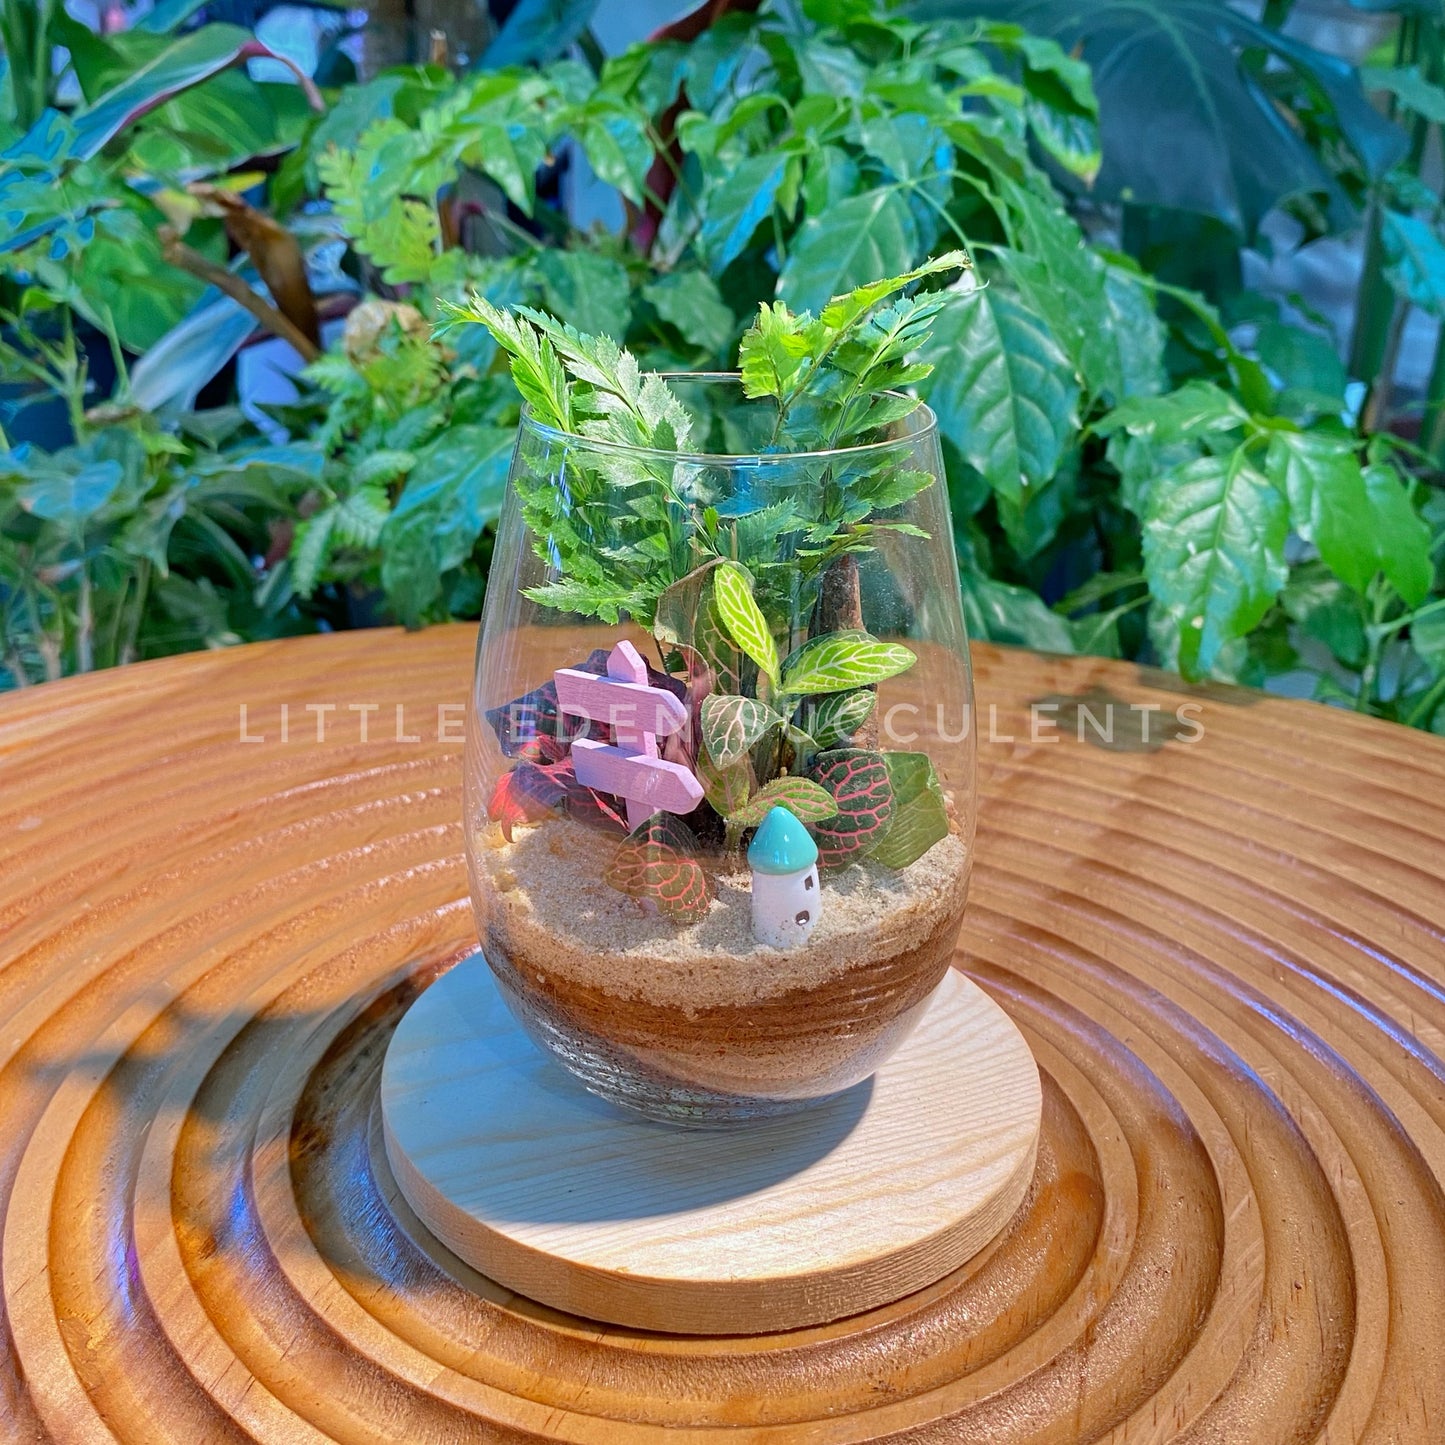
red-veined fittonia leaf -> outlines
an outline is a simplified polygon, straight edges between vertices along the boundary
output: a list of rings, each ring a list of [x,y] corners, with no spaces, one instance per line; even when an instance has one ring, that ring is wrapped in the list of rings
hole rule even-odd
[[[745,805],[728,816],[726,820],[729,828],[739,830],[759,826],[773,806],[784,806],[805,824],[819,823],[837,814],[838,806],[831,793],[818,783],[806,778],[786,776],[774,779],[761,788]]]
[[[663,914],[678,923],[693,923],[706,915],[713,897],[709,879],[695,855],[697,843],[690,831],[674,815],[658,812],[629,834],[603,876],[607,884],[632,897],[652,901]]]
[[[835,867],[860,858],[881,840],[893,814],[893,794],[885,755],[870,750],[844,749],[819,753],[814,761],[810,776],[833,796],[837,814],[814,827],[814,836],[819,848],[819,863],[824,867]]]

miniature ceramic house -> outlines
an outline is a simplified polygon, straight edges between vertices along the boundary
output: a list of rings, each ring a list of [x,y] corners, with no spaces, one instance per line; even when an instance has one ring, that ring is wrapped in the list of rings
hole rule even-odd
[[[817,868],[818,848],[798,819],[787,809],[776,805],[769,811],[748,849],[747,856],[752,875],[752,930],[757,941],[780,950],[804,944],[817,922],[821,895]]]

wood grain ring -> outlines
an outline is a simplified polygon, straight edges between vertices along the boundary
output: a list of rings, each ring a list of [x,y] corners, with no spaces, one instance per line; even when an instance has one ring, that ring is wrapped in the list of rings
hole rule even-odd
[[[1033,1184],[1005,1234],[960,1272],[896,1304],[825,1327],[743,1339],[668,1338],[578,1321],[508,1294],[447,1253],[408,1211],[387,1168],[376,1110],[377,1075],[391,1029],[417,991],[474,943],[459,852],[458,747],[420,720],[466,698],[473,634],[455,628],[296,641],[150,664],[0,699],[0,1437],[7,1441],[649,1441],[1228,1442],[1430,1442],[1445,1412],[1437,1343],[1445,1334],[1445,744],[1328,710],[1208,688],[1191,695],[1125,665],[976,649],[980,702],[998,709],[984,746],[978,865],[960,962],[1023,1028],[1044,1073],[1044,1125]],[[1028,703],[1102,695],[1124,703],[1199,704],[1200,742],[1115,750],[1033,737]],[[338,705],[324,745],[296,722],[306,701]],[[399,703],[420,743],[394,742],[388,720]],[[377,703],[366,743],[347,702]],[[271,741],[240,742],[240,705]],[[275,738],[279,702],[293,705],[291,741]]]

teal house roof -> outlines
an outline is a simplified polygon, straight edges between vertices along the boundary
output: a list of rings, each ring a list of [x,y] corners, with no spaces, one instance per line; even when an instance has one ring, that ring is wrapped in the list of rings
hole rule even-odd
[[[816,862],[818,855],[816,844],[794,814],[783,806],[774,806],[769,811],[748,848],[747,859],[751,869],[764,874],[785,875],[804,871]]]

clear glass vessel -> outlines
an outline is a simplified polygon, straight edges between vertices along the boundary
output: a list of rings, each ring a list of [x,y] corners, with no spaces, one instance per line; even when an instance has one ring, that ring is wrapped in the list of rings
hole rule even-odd
[[[745,399],[735,376],[670,377],[714,454],[636,450],[550,430],[523,414],[494,554],[478,651],[466,757],[466,846],[482,950],[511,1009],[530,1034],[600,1096],[657,1118],[694,1123],[772,1115],[836,1093],[869,1076],[909,1033],[950,963],[965,903],[974,831],[975,747],[971,677],[944,475],[933,414],[921,406],[873,444],[813,454],[772,451],[773,412]]]

